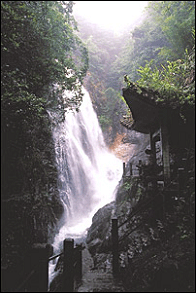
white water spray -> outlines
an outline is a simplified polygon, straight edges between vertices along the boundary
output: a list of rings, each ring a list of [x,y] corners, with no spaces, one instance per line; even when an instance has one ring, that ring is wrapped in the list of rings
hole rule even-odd
[[[56,159],[58,171],[59,185],[59,194],[64,206],[64,214],[61,220],[64,223],[59,232],[55,237],[53,245],[55,254],[59,252],[62,247],[63,239],[70,237],[75,239],[85,237],[85,233],[92,223],[92,218],[96,211],[108,203],[114,200],[115,196],[115,189],[122,175],[122,162],[111,153],[110,153],[105,144],[102,132],[98,122],[97,116],[93,108],[91,100],[87,91],[83,89],[84,95],[82,104],[79,112],[69,112],[66,116],[65,121],[55,126],[53,130],[53,137],[55,145]],[[55,275],[54,270],[55,264],[50,264],[49,269],[49,282],[51,282]],[[50,113],[51,118],[54,119],[54,116]]]

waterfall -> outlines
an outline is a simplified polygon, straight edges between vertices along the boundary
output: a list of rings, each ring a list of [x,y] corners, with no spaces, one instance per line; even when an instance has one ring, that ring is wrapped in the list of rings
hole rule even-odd
[[[87,230],[91,224],[93,216],[97,210],[106,204],[114,200],[115,196],[115,189],[122,175],[122,162],[117,158],[107,149],[100,126],[89,95],[87,91],[83,88],[84,97],[79,112],[75,112],[71,111],[67,113],[63,122],[54,124],[53,129],[53,137],[55,146],[56,160],[58,171],[58,183],[59,195],[64,207],[64,213],[61,222],[61,227],[53,242],[54,252],[56,255],[62,248],[63,240],[68,237],[76,239],[84,237]],[[55,275],[54,270],[55,264],[50,264],[49,269],[49,273],[50,283]],[[49,112],[51,119],[55,122],[55,113]]]

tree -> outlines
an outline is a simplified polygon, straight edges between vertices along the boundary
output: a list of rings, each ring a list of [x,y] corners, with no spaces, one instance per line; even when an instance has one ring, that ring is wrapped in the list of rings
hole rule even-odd
[[[147,89],[153,89],[154,91],[158,91],[160,96],[155,100],[159,103],[165,103],[169,104],[173,107],[181,107],[187,104],[194,107],[195,101],[195,76],[194,78],[195,70],[195,45],[189,55],[188,50],[185,50],[185,55],[184,59],[179,59],[172,62],[168,61],[166,66],[163,65],[159,68],[153,65],[153,59],[151,62],[147,62],[144,67],[140,66],[139,70],[140,78],[137,82],[138,85]]]
[[[76,103],[80,101],[81,97],[80,85],[87,69],[87,53],[86,49],[79,38],[74,33],[76,26],[72,15],[71,17],[73,2],[57,1],[1,1],[2,43],[1,51],[2,55],[2,100],[6,103],[10,98],[11,102],[30,100],[27,104],[32,102],[34,109],[36,108],[37,114],[41,110],[40,101],[44,104],[48,101],[48,96],[53,99],[51,88],[54,84],[58,83],[59,87],[56,96],[62,97],[62,89],[75,90],[75,94]],[[67,106],[71,106],[73,102],[67,101]],[[44,100],[39,99],[44,98]]]
[[[145,66],[146,61],[154,60],[153,62],[155,66],[159,67],[159,64],[167,65],[167,61],[174,61],[178,59],[183,59],[185,50],[186,48],[189,53],[195,43],[192,37],[192,31],[195,27],[195,6],[194,1],[150,1],[146,9],[146,14],[144,19],[140,25],[136,27],[131,33],[131,38],[117,60],[116,65],[119,72],[122,72],[121,77],[125,74],[129,75],[130,79],[135,82],[139,77],[137,69],[141,66]]]
[[[1,50],[2,57],[1,68],[1,100],[2,118],[1,122],[2,138],[3,142],[2,146],[4,178],[3,185],[7,193],[15,191],[11,189],[10,179],[17,183],[19,192],[28,173],[25,168],[21,174],[19,161],[22,156],[28,161],[37,161],[37,153],[41,147],[38,141],[38,132],[40,135],[40,125],[43,130],[46,126],[48,132],[50,127],[47,125],[47,107],[55,107],[63,113],[67,107],[78,108],[80,102],[82,98],[81,89],[82,81],[87,69],[88,61],[87,51],[82,42],[74,32],[76,29],[76,23],[71,14],[72,10],[73,2],[57,1],[1,1],[1,8],[2,41]],[[64,89],[74,91],[75,95],[71,99],[64,96],[63,93]],[[58,88],[53,86],[58,83]],[[32,173],[27,180],[31,179]]]
[[[178,58],[182,58],[184,54],[185,49],[191,50],[193,46],[192,30],[195,26],[195,1],[154,1],[150,3],[151,10],[150,14],[154,15],[156,21],[162,30],[163,33],[166,37],[170,44],[170,49],[168,53],[173,56],[174,60]],[[161,54],[165,55],[164,49]]]
[[[58,195],[57,174],[55,163],[55,156],[50,123],[47,111],[49,107],[60,109],[60,113],[64,113],[67,108],[78,108],[82,97],[81,88],[88,64],[88,57],[86,48],[82,42],[76,34],[76,24],[72,14],[73,1],[1,1],[1,103],[1,114],[2,160],[1,164],[2,176],[2,236],[2,263],[8,268],[20,265],[25,252],[33,242],[44,242],[53,237],[57,222],[64,211]],[[20,280],[17,274],[20,270],[16,269],[12,277],[8,272],[10,291],[16,290],[14,280]],[[70,99],[64,94],[64,90],[69,90],[75,92],[75,96]]]

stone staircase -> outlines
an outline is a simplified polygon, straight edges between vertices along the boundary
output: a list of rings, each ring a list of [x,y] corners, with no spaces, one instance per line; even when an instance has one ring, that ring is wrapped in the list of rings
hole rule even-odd
[[[110,267],[105,269],[94,269],[93,260],[89,252],[88,253],[88,249],[84,249],[83,252],[82,258],[83,262],[83,275],[81,283],[75,290],[75,292],[126,292],[121,283],[120,280],[114,278],[112,274],[112,268]]]

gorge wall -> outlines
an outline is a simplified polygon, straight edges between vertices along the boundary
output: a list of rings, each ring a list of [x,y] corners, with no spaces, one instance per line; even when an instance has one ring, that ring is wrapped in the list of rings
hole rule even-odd
[[[139,159],[147,162],[148,157],[144,152],[149,142],[148,137],[138,134],[131,138],[136,144],[125,143],[130,152],[130,158],[126,161],[125,156],[123,159],[127,162],[126,167],[126,177],[121,179],[117,188],[116,200],[101,209],[94,215],[91,226],[88,231],[86,242],[89,250],[94,260],[94,267],[105,270],[112,265],[112,238],[111,234],[112,220],[114,216],[118,218],[119,252],[119,275],[127,292],[182,292],[194,292],[195,285],[194,281],[195,279],[194,258],[195,252],[194,243],[194,194],[193,177],[190,177],[187,181],[185,190],[182,192],[180,197],[168,189],[165,194],[161,188],[155,189],[152,184],[147,185],[142,181],[141,177],[130,177],[129,170],[129,163],[138,163]],[[193,174],[192,163],[191,158],[188,164],[189,174]],[[186,201],[189,197],[189,203]]]

